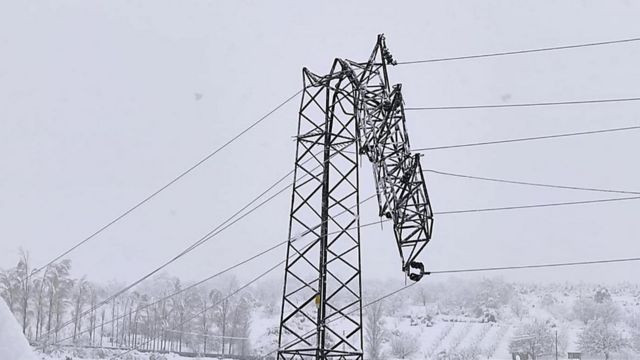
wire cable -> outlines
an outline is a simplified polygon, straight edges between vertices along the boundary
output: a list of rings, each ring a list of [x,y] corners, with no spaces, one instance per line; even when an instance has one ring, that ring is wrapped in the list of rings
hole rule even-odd
[[[198,167],[246,133],[300,94],[302,89],[288,98],[222,145],[189,168],[148,196],[94,232],[84,239],[77,243],[34,271],[32,275],[36,274],[67,255],[122,219],[150,200]],[[599,42],[552,47],[493,53],[444,58],[399,62],[398,65],[447,61],[518,54],[546,51],[569,49],[585,47],[606,45],[631,42],[640,41],[640,38],[623,39]],[[609,100],[610,101],[623,101],[623,99]],[[515,106],[528,106],[520,104]],[[630,98],[624,101],[631,101]]]
[[[269,187],[243,207],[200,239],[175,256],[147,274],[88,309],[82,312],[78,317],[81,318],[113,300],[152,276],[164,268],[192,251],[214,237],[255,211],[291,187],[294,183],[287,185],[254,207],[235,219],[234,218],[251,205],[256,202],[288,177],[295,172],[295,168]],[[336,151],[326,159],[296,179],[295,181],[299,181],[308,176],[312,176],[314,178],[318,176],[310,173],[328,163],[332,157],[340,153]],[[73,323],[73,318],[63,324],[59,327],[44,334],[43,337],[50,335],[52,331],[57,331]],[[301,165],[313,160],[320,161],[315,157],[323,151],[319,151],[303,162],[302,161]]]
[[[489,141],[469,143],[446,145],[441,146],[412,149],[414,151],[432,151],[437,150],[457,148],[490,145],[538,140],[577,136],[626,131],[635,130],[640,129],[640,126],[629,126],[627,127],[611,128],[594,130],[588,131],[554,134],[540,136],[508,139]]]
[[[90,235],[55,257],[44,265],[32,272],[29,276],[33,276],[70,253],[76,249],[89,241],[122,219],[175,183],[194,170],[246,133],[266,119],[300,94],[302,89],[282,102],[266,114],[251,124],[239,133],[207,155],[199,161],[184,171],[167,183],[106,224]]]
[[[526,209],[541,208],[563,206],[582,205],[602,203],[622,201],[635,200],[640,199],[640,196],[635,196],[633,197],[609,198],[589,200],[566,202],[547,203],[524,205],[509,206],[488,208],[477,208],[453,210],[447,211],[433,212],[434,215],[447,215],[473,213],[519,210]],[[352,227],[345,228],[344,230],[339,230],[332,232],[327,233],[329,234],[334,234],[342,231],[368,227],[381,224],[380,223],[392,222],[392,219],[381,219],[376,221],[362,224]]]
[[[196,313],[192,316],[181,322],[177,326],[179,327],[195,319],[199,316],[222,303],[267,275],[285,263],[289,259],[296,255],[291,255],[290,257],[283,260],[279,262],[248,282],[229,294],[225,297],[214,304],[206,307],[202,310]],[[120,354],[116,355],[116,359],[121,357],[149,343],[158,337],[157,336],[153,336],[145,342],[135,346]],[[306,245],[307,248],[314,245],[316,243],[312,241]],[[174,328],[169,330],[175,330]]]
[[[442,270],[430,271],[431,274],[439,274],[460,273],[475,272],[498,271],[508,270],[527,269],[557,267],[580,266],[585,265],[604,264],[628,262],[633,262],[640,261],[640,257],[635,257],[631,258],[627,258],[609,259],[584,261],[567,262],[555,263],[534,264],[528,265],[506,266],[495,267],[473,268]]]
[[[208,311],[212,308],[222,303],[251,285],[267,275],[271,272],[279,267],[286,261],[284,259],[277,264],[259,275],[229,294],[225,297],[214,304],[209,306],[189,317],[177,325],[179,327],[191,321],[204,313]],[[137,344],[133,347],[121,353],[116,355],[113,359],[117,359],[138,349],[139,347],[144,346],[156,339],[159,336],[151,336],[148,340],[141,343],[142,344]]]
[[[640,257],[635,257],[633,258],[627,258],[609,259],[586,261],[581,261],[558,263],[534,264],[529,265],[507,266],[496,267],[474,268],[461,269],[441,270],[431,271],[427,273],[430,275],[436,275],[454,273],[481,272],[486,271],[498,271],[524,269],[528,269],[554,267],[583,266],[586,265],[605,264],[640,261]],[[393,291],[362,305],[362,309],[384,300],[405,290],[417,284],[417,281]],[[283,346],[288,347],[298,343],[302,340],[294,340]],[[268,356],[278,351],[277,348],[264,355]],[[335,318],[328,322],[331,322],[345,316],[343,315],[339,315]],[[313,333],[315,329],[303,335],[305,337]],[[347,313],[348,315],[360,310],[359,308]]]
[[[541,183],[530,182],[510,180],[505,179],[484,177],[448,172],[431,169],[426,169],[422,171],[447,176],[494,182],[540,187],[564,189],[586,191],[611,193],[630,194],[640,195],[640,192],[632,191],[609,189],[586,187],[571,186]]]
[[[525,103],[503,104],[468,105],[456,106],[419,107],[406,107],[404,111],[416,111],[439,110],[456,110],[477,109],[500,108],[527,107],[550,106],[570,105],[591,104],[610,103],[629,102],[640,101],[640,97],[632,97],[630,98],[597,99],[585,100],[549,102]]]
[[[578,205],[640,199],[640,195],[635,197],[613,198],[579,201],[525,205],[489,208],[464,209],[440,212],[434,212],[434,215],[441,215],[482,212],[511,210],[536,208],[557,206]],[[193,245],[176,257],[155,270],[129,285],[87,310],[80,314],[80,318],[94,311],[148,278],[181,256],[194,249]],[[210,231],[211,236],[207,240],[234,224],[290,187],[292,185],[288,185],[246,213],[218,231],[211,233]],[[332,234],[351,229],[367,227],[391,220],[382,220],[356,226],[341,230],[328,233]],[[71,320],[54,330],[58,331],[74,322]],[[363,202],[375,197],[375,195],[371,195],[361,202]],[[284,179],[285,176],[270,188],[272,188]],[[43,335],[44,338],[52,332]],[[307,234],[312,230],[314,229],[310,229]]]
[[[139,311],[155,305],[161,302],[174,297],[213,279],[218,277],[243,265],[272,251],[287,243],[289,241],[293,242],[299,240],[312,232],[316,229],[321,226],[322,223],[311,228],[289,240],[290,239],[282,241],[240,262],[230,266],[210,276],[173,293],[165,296],[147,304],[145,304],[137,308]],[[96,329],[104,325],[107,325],[126,317],[126,313],[118,317],[110,320],[94,327],[85,329],[79,332],[75,335],[76,337],[80,335]],[[345,209],[333,216],[333,217],[337,217],[354,208],[356,205]],[[69,336],[69,337],[58,340],[52,344],[55,345],[74,338],[74,336]],[[359,202],[357,205],[361,205],[373,198],[377,196],[374,194]]]
[[[367,303],[363,304],[361,308],[357,308],[349,312],[344,315],[340,314],[336,317],[326,322],[331,323],[338,320],[346,315],[350,315],[377,303],[382,301],[415,285],[418,282],[412,282],[410,284],[395,290],[382,296]],[[299,343],[303,340],[298,339],[290,342],[284,345],[285,348]],[[268,356],[278,351],[277,348],[264,355],[264,357]],[[302,335],[303,338],[305,338],[316,330],[312,330]]]
[[[430,63],[450,61],[459,60],[463,60],[483,58],[492,57],[521,54],[541,52],[563,50],[599,46],[635,42],[640,41],[640,37],[635,38],[631,38],[589,43],[578,44],[550,47],[538,48],[510,51],[490,53],[451,57],[437,58],[398,62],[397,65],[404,65],[424,63]]]
[[[151,307],[185,292],[202,284],[220,276],[233,270],[282,246],[287,243],[287,239],[278,243],[248,258],[226,268],[208,277],[168,295],[160,298],[152,302],[138,307],[137,310],[138,311]],[[129,315],[125,313],[123,315],[109,320],[92,328],[88,328],[81,331],[74,335],[56,341],[52,344],[55,345],[92,331],[104,325],[108,325],[112,323],[127,317]]]
[[[287,185],[237,218],[234,218],[241,213],[273,189],[288,177],[295,171],[291,170],[284,176],[279,179],[260,194],[254,198],[235,213],[198,240],[186,248],[180,253],[140,278],[86,310],[82,312],[79,316],[81,318],[92,312],[146,280],[180,258],[186,255],[195,249],[216,236],[236,223],[252,213],[288,189],[292,184]],[[75,322],[72,319],[64,323],[59,327],[44,334],[43,336],[48,336],[53,331],[57,331]],[[301,180],[309,174],[305,174],[300,177]],[[312,169],[312,171],[321,166],[321,164]]]
[[[467,209],[447,211],[438,212],[434,212],[434,214],[439,215],[460,214],[467,213],[492,212],[497,211],[520,210],[522,209],[541,208],[563,206],[581,205],[612,202],[634,200],[640,199],[640,196],[635,196],[633,197],[610,198],[591,200],[564,202],[549,203],[526,205],[509,206],[501,207],[485,208]]]
[[[293,185],[292,183],[284,187],[242,215],[236,218],[235,217],[241,213],[273,189],[280,183],[295,172],[295,169],[290,171],[236,212],[204,236],[189,246],[177,255],[172,258],[137,280],[81,313],[79,319],[92,312],[146,280],[183,256],[184,256],[230,227],[267,203],[282,193]],[[57,331],[73,323],[73,318],[63,324],[59,327],[44,334],[43,337],[50,335],[52,331]],[[328,161],[338,153],[334,153],[322,163],[309,170],[314,171]],[[313,156],[302,163],[303,164],[314,159],[320,152],[312,155]],[[299,181],[310,175],[310,172],[302,175],[297,179]]]

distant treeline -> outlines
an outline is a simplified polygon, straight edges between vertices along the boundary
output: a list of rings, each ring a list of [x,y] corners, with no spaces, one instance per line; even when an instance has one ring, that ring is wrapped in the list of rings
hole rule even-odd
[[[162,300],[165,296],[181,291],[184,286],[178,278],[163,276],[150,280],[143,288],[123,294],[101,306],[96,306],[123,286],[113,285],[104,286],[90,282],[85,278],[71,278],[71,260],[62,260],[35,274],[27,252],[21,251],[19,261],[15,267],[0,271],[0,294],[20,324],[25,335],[32,343],[42,345],[68,344],[146,349],[151,350],[209,352],[242,355],[250,354],[249,333],[250,315],[255,304],[252,292],[244,291],[226,299],[237,287],[231,278],[216,287],[195,287],[170,298]]]

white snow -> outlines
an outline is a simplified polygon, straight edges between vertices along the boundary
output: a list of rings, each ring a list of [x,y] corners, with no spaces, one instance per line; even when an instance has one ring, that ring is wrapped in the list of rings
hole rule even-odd
[[[0,298],[0,359],[23,360],[35,360],[37,359],[25,337],[23,336],[21,328],[15,318],[2,298]]]

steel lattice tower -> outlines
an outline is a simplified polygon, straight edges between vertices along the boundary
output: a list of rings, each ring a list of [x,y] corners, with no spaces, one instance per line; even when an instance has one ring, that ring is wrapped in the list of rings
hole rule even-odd
[[[359,155],[366,155],[373,165],[380,215],[393,220],[394,232],[402,260],[402,270],[415,282],[424,275],[424,266],[415,260],[430,239],[433,217],[420,165],[419,155],[410,153],[400,84],[390,88],[387,75],[387,64],[395,64],[380,34],[372,54],[366,64],[336,58],[328,75],[319,76],[303,68],[303,93],[299,116],[296,158],[280,329],[278,359],[363,359],[359,213]]]

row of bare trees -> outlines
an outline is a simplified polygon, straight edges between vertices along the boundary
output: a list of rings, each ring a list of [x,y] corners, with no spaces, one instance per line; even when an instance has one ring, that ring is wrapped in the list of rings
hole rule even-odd
[[[165,276],[153,279],[142,289],[121,295],[103,306],[96,306],[109,295],[117,291],[120,286],[112,284],[105,286],[93,283],[84,278],[72,278],[71,273],[71,262],[65,259],[36,274],[31,267],[28,253],[22,251],[16,267],[0,271],[0,294],[20,324],[25,335],[31,342],[44,345],[65,344],[106,347],[133,348],[162,351],[175,351],[245,355],[250,353],[249,335],[250,325],[250,315],[255,302],[249,291],[229,297],[237,288],[233,279],[228,279],[216,287],[205,288],[197,287],[180,292],[184,286],[179,279]],[[164,299],[168,294],[180,294]]]

